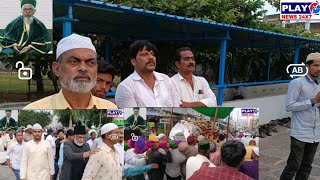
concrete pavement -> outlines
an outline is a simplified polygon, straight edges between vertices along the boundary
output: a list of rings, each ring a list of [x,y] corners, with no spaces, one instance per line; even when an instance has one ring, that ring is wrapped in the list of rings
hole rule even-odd
[[[8,166],[4,166],[0,165],[0,180],[14,180],[16,179],[14,174],[10,169]],[[4,152],[0,152],[0,163],[4,162],[6,159],[6,153]]]
[[[286,162],[290,152],[290,136],[289,138],[290,129],[282,126],[277,126],[279,133],[272,133],[272,135],[265,138],[260,138],[260,160],[259,164],[260,180],[278,180],[282,172],[286,165]],[[313,168],[309,179],[312,180],[320,180],[320,147],[318,147],[313,164]]]

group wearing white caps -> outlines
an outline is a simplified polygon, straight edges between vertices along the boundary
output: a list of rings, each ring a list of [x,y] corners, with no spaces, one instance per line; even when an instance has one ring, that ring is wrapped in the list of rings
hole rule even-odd
[[[122,169],[120,161],[120,156],[113,146],[117,141],[117,134],[120,130],[116,124],[112,123],[107,123],[100,128],[101,132],[101,135],[105,137],[100,147],[98,147],[102,150],[95,154],[91,154],[90,156],[82,177],[83,180],[90,179],[98,179],[98,177],[104,177],[107,179],[111,179],[118,180],[122,179]],[[52,153],[52,148],[48,141],[41,138],[41,140],[36,142],[32,140],[26,143],[23,149],[21,160],[20,173],[20,178],[28,180],[39,179],[49,180],[50,176],[54,175],[55,171],[54,166],[54,161]],[[43,130],[42,126],[37,123],[32,126],[30,124],[27,128],[31,127],[33,131],[36,130],[36,131]],[[106,171],[106,167],[108,167],[108,171]],[[106,137],[104,136],[109,135]]]

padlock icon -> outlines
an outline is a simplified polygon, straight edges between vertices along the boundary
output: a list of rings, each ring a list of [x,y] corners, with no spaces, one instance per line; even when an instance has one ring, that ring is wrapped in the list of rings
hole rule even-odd
[[[18,69],[18,78],[21,80],[28,80],[32,79],[32,69],[30,68],[26,68],[24,67],[24,63],[22,61],[18,61],[17,63],[16,61],[16,67],[17,69],[19,64],[21,64],[22,67]]]
[[[135,141],[133,142],[138,141],[138,136],[137,136],[133,133],[131,133],[131,137],[132,141]]]

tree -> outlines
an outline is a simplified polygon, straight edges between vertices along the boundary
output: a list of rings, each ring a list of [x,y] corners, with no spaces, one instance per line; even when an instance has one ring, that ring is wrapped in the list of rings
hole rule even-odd
[[[25,110],[21,110],[19,111],[18,120],[18,125],[26,127],[28,125],[32,125],[36,123],[38,123],[43,126],[42,127],[46,126],[50,124],[52,119],[51,118],[51,113],[47,111],[43,111]]]
[[[265,3],[265,0],[174,0],[120,0],[116,1],[112,0],[101,0],[101,1],[123,5],[131,7],[139,8],[181,16],[206,20],[265,30],[280,33],[312,38],[320,38],[314,33],[304,32],[303,25],[291,25],[290,28],[285,28],[280,25],[266,23],[261,20],[266,12],[263,8]],[[271,51],[277,51],[272,56],[271,70],[270,80],[281,79],[287,79],[288,77],[284,70],[287,64],[292,63],[293,52],[293,48],[284,49],[280,54],[277,48],[272,50],[246,48],[242,49],[236,48],[231,49],[227,48],[226,69],[225,75],[226,83],[233,82],[232,73],[233,72],[233,77],[237,77],[237,82],[262,81],[266,80],[268,63],[267,59],[268,55]],[[220,59],[219,54],[220,54],[219,47],[202,47],[193,42],[179,41],[173,42],[153,42],[158,48],[160,53],[157,56],[157,66],[156,71],[164,73],[171,73],[175,71],[175,68],[173,56],[177,48],[184,46],[189,46],[193,51],[197,64],[201,64],[204,72],[211,68],[215,74],[213,81],[217,84],[218,80],[218,76]],[[119,42],[115,40],[112,40],[111,59],[110,63],[121,70],[121,76],[122,80],[133,72],[133,68],[128,57],[128,48],[132,41],[123,42]],[[104,41],[110,37],[90,35],[94,39],[98,41],[98,45],[97,50],[98,54],[103,55],[105,50]],[[279,0],[268,0],[275,5],[279,4]],[[238,59],[233,64],[231,59],[232,55]],[[308,51],[304,49],[309,47],[302,47],[301,52]],[[232,71],[232,63],[235,69]],[[299,57],[304,57],[301,53]]]
[[[94,124],[97,127],[103,124],[110,122],[112,122],[112,119],[106,117],[106,110],[54,110],[52,114],[58,116],[60,122],[66,127],[71,127],[73,123],[74,124],[78,124],[79,122],[80,121],[82,125],[84,125],[88,127],[90,127]]]

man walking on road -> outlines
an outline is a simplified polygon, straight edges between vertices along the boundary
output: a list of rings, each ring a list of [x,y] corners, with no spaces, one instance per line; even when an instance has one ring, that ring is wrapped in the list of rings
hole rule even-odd
[[[33,180],[37,179],[46,180],[53,180],[53,176],[55,172],[54,167],[54,163],[51,146],[48,141],[44,140],[41,138],[42,134],[42,128],[40,124],[37,123],[33,125],[33,134],[34,138],[26,144],[22,154],[22,157],[20,171],[20,176],[21,180]]]
[[[312,163],[318,146],[320,141],[320,118],[319,114],[320,92],[320,87],[317,79],[320,75],[320,53],[312,53],[308,55],[305,63],[309,73],[305,76],[294,79],[289,84],[286,102],[286,109],[288,112],[292,111],[291,126],[291,141],[290,154],[288,158],[287,165],[281,175],[280,180],[291,180],[295,176],[295,180],[307,180],[312,169]]]
[[[26,144],[23,140],[23,132],[21,131],[17,131],[15,134],[16,142],[9,147],[7,153],[7,163],[10,168],[14,173],[16,177],[16,180],[20,180],[20,165],[22,157],[22,153],[25,145]]]

